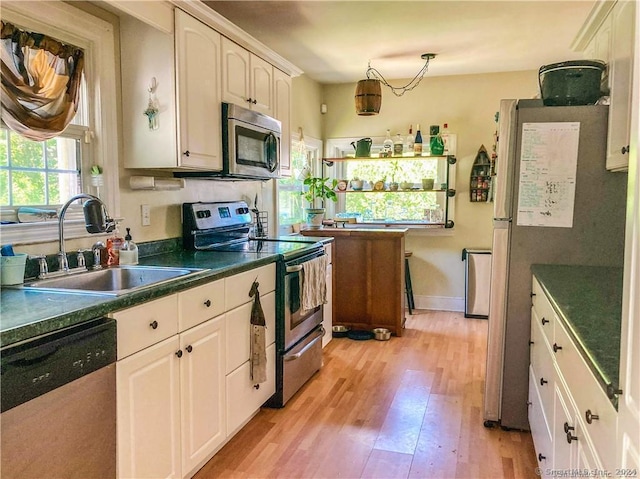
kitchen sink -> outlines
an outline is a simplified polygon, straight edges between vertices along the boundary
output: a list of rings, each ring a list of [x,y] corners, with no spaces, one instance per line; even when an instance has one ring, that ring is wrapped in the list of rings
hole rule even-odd
[[[53,278],[40,280],[24,284],[23,288],[36,290],[53,291],[97,293],[115,296],[134,291],[148,286],[157,285],[179,278],[183,278],[189,275],[197,274],[203,269],[147,266],[135,266],[118,266]]]

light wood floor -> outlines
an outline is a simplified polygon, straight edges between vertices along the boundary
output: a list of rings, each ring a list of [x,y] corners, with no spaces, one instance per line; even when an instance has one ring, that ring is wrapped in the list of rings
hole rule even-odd
[[[196,479],[244,478],[535,478],[536,459],[530,434],[526,432],[507,432],[498,428],[488,429],[483,426],[482,403],[486,348],[487,320],[467,319],[460,313],[436,312],[419,312],[408,318],[405,333],[401,338],[392,337],[390,341],[354,341],[346,338],[334,339],[324,350],[324,366],[282,410],[263,409],[196,475]]]

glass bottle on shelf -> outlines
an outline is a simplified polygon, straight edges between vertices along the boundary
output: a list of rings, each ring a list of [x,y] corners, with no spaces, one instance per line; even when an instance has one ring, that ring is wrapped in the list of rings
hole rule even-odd
[[[381,156],[384,157],[391,157],[393,152],[393,141],[391,138],[390,131],[388,128],[386,132],[386,137],[384,141],[383,142],[383,146]]]
[[[448,123],[444,123],[443,128],[440,134],[442,138],[444,145],[444,150],[443,155],[455,155],[456,151],[456,139],[455,135],[451,133],[448,127]]]
[[[413,154],[416,156],[420,156],[422,155],[423,147],[423,141],[420,129],[420,125],[418,123],[417,126],[417,130],[414,142],[413,149]]]
[[[410,125],[409,132],[409,133],[406,138],[406,146],[405,151],[409,154],[413,154],[415,141],[414,138],[412,131],[412,125]]]
[[[393,142],[393,156],[396,157],[400,157],[403,155],[403,151],[404,145],[403,139],[399,132],[397,133],[395,138]]]
[[[430,154],[434,156],[440,156],[444,154],[444,143],[440,134],[439,127],[438,125],[430,125]]]

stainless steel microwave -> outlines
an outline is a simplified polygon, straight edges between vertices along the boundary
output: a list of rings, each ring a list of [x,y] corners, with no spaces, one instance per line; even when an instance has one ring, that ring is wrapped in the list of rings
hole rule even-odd
[[[280,170],[281,138],[281,122],[266,115],[229,103],[222,103],[222,129],[223,175],[237,178],[258,179],[265,179],[278,178]]]

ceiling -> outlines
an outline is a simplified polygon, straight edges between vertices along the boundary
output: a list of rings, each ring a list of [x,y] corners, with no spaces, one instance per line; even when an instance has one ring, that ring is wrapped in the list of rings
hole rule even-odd
[[[581,57],[568,48],[596,1],[591,0],[563,1],[484,1],[478,0],[464,1],[450,0],[428,1],[298,1],[263,1],[228,0],[203,2],[301,69],[311,78],[321,83],[337,83],[354,82],[363,78],[369,61],[387,79],[411,79],[423,66],[422,53],[436,53],[437,57],[430,63],[427,75],[434,76],[529,70],[536,70],[543,65]]]

